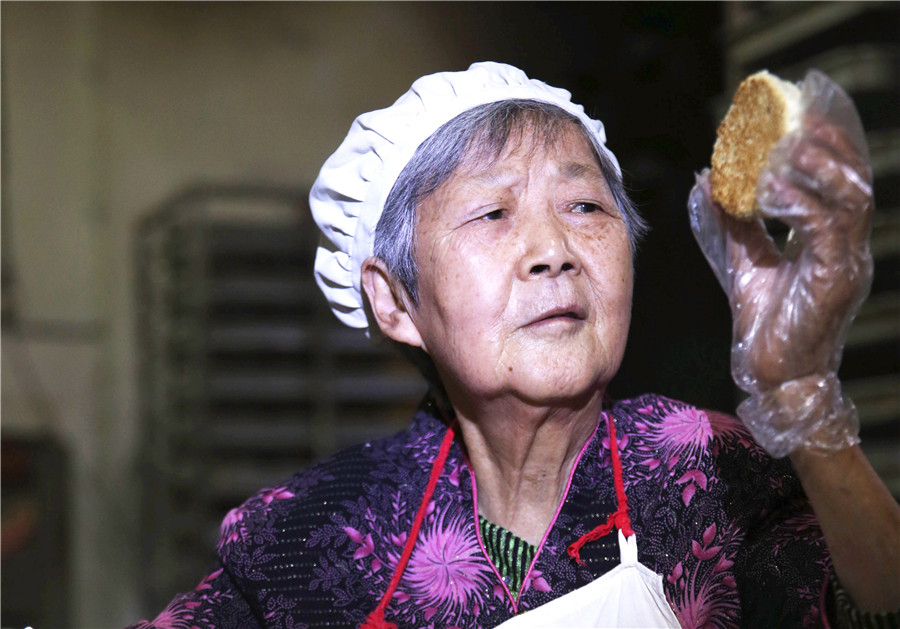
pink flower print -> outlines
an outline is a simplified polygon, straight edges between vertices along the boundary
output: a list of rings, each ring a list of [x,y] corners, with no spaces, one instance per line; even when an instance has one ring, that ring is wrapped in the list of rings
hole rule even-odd
[[[717,527],[714,521],[704,532],[702,538],[703,544],[705,548],[715,539],[717,531]]]
[[[225,546],[241,539],[246,535],[245,516],[249,513],[255,513],[262,504],[261,513],[269,512],[274,501],[294,497],[293,493],[282,486],[271,489],[266,489],[239,507],[230,510],[223,520],[220,530],[220,537],[217,550],[222,551]]]
[[[374,550],[374,543],[371,534],[367,534],[363,542],[355,552],[353,556],[354,559],[360,559],[365,557],[371,554]]]
[[[820,524],[815,514],[811,512],[799,514],[786,520],[776,528],[774,554],[778,555],[782,549],[789,545],[798,541],[822,543]]]
[[[667,581],[672,584],[678,587],[679,589],[683,587],[683,581],[682,576],[684,572],[682,562],[679,562],[673,569],[672,573],[667,576]]]
[[[231,509],[224,518],[220,528],[220,537],[218,546],[220,552],[225,546],[238,540],[243,536],[243,527],[242,522],[246,513],[246,509],[242,506],[240,507]]]
[[[220,568],[202,579],[195,589],[195,591],[201,591],[206,590],[211,588],[210,582],[216,579],[224,570]]]
[[[358,545],[358,547],[354,553],[353,558],[355,560],[362,559],[370,555],[374,552],[374,542],[371,534],[366,534],[364,538],[358,530],[348,526],[343,528],[344,531],[352,541]]]
[[[243,520],[246,510],[241,507],[231,509],[223,520],[221,527],[223,529],[228,529],[233,527],[239,522]]]
[[[445,514],[441,513],[428,528],[421,531],[403,578],[404,583],[417,592],[417,606],[424,608],[435,608],[438,619],[435,625],[447,625],[478,603],[489,580],[489,568],[483,559],[477,540],[461,518],[455,518],[445,523]]]
[[[195,616],[188,603],[183,602],[181,599],[174,599],[152,622],[142,621],[135,626],[135,629],[192,629],[195,625]]]
[[[707,413],[692,407],[684,407],[673,411],[664,416],[660,422],[655,440],[670,468],[679,460],[687,456],[688,463],[697,464],[714,434]]]
[[[693,540],[690,552],[685,556],[685,560],[676,565],[665,580],[674,587],[668,591],[670,604],[683,627],[708,627],[724,629],[735,625],[739,606],[735,578],[730,570],[734,562],[725,546],[730,547],[735,541],[728,532],[717,543],[718,531],[716,524],[712,523],[705,530],[700,540]],[[718,557],[716,564],[710,563]]]
[[[725,629],[734,626],[734,614],[738,608],[736,593],[726,596],[721,595],[725,584],[718,584],[712,581],[705,581],[696,588],[697,583],[692,580],[684,584],[685,588],[681,594],[680,600],[672,605],[681,626]]]
[[[774,475],[769,478],[769,485],[775,495],[784,495],[784,477],[780,475]]]
[[[395,600],[401,604],[405,603],[411,598],[408,593],[396,590],[391,600]]]
[[[684,485],[682,492],[682,498],[685,505],[689,504],[697,489],[706,490],[708,482],[706,475],[699,470],[694,469],[687,472],[675,482],[679,485]]]
[[[448,477],[449,482],[455,487],[459,487],[459,476],[463,465],[462,461],[456,465],[454,465]]]
[[[407,539],[408,533],[405,531],[401,531],[399,534],[389,533],[389,538],[394,545],[402,548],[405,544]]]
[[[629,437],[627,433],[620,434],[617,432],[616,438],[617,443],[617,447],[620,452],[624,450],[628,447],[629,441]],[[606,450],[611,450],[610,441],[608,436],[602,438],[601,442],[603,446]]]
[[[717,443],[735,443],[743,450],[747,451],[757,459],[765,455],[765,453],[753,439],[741,420],[731,415],[709,411],[708,416]]]
[[[799,515],[786,519],[783,526],[787,528],[793,528],[798,532],[812,529],[817,531],[820,529],[820,525],[816,515],[812,512],[800,513]]]
[[[702,544],[696,540],[692,541],[692,553],[699,561],[705,561],[715,557],[722,548],[721,545],[709,546],[715,537],[716,531],[716,526],[714,522],[707,528],[702,537]]]
[[[529,572],[524,581],[521,590],[521,594],[533,587],[536,590],[542,592],[550,592],[551,588],[549,584],[543,576],[541,571],[533,569]]]
[[[719,559],[714,569],[714,572],[721,572],[725,570],[729,570],[735,563],[729,559],[723,554]]]
[[[707,416],[713,433],[717,438],[732,437],[737,437],[743,445],[750,446],[750,442],[745,438],[749,437],[749,433],[739,418],[730,415],[713,411],[707,411]]]
[[[358,544],[363,544],[363,537],[361,533],[354,528],[349,526],[343,527],[344,531],[352,541]]]
[[[819,609],[817,605],[812,605],[810,609],[803,618],[802,625],[803,629],[815,629],[822,626]]]
[[[262,495],[262,500],[264,504],[268,505],[275,500],[279,500],[294,497],[294,494],[286,489],[286,487],[280,487],[266,490]]]

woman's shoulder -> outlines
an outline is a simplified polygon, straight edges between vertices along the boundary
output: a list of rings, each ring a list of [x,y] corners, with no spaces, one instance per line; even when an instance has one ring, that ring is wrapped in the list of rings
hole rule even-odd
[[[374,486],[388,492],[395,486],[414,484],[426,473],[432,444],[439,444],[444,428],[427,410],[420,408],[407,428],[389,436],[349,447],[304,468],[289,478],[262,489],[226,514],[221,524],[218,548],[221,557],[226,560],[237,552],[246,553],[259,546],[269,546],[284,536],[287,529],[296,532],[320,528],[341,517],[343,513],[354,508],[360,497]]]
[[[681,491],[683,500],[689,501],[694,493],[708,489],[713,483],[733,500],[740,496],[753,496],[755,500],[778,500],[800,492],[789,459],[773,459],[755,441],[740,419],[730,414],[703,408],[657,394],[646,394],[614,403],[609,410],[615,419],[624,465],[631,469],[634,480],[655,481],[673,491]],[[766,485],[770,491],[760,492],[761,485]]]
[[[662,453],[673,452],[682,454],[688,452],[696,454],[708,451],[715,456],[724,451],[741,450],[756,459],[769,459],[766,454],[753,438],[740,419],[728,413],[703,408],[658,394],[648,393],[639,396],[614,402],[609,410],[624,433],[629,436],[642,437],[654,443]]]

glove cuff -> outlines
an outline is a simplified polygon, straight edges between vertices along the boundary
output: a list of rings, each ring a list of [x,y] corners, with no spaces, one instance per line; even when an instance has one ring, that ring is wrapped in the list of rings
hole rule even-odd
[[[859,419],[857,410],[852,401],[842,395],[840,382],[834,373],[823,375],[811,375],[786,382],[777,387],[763,391],[752,392],[749,398],[739,405],[737,413],[756,440],[772,457],[781,458],[800,448],[831,452],[847,448],[859,443]]]

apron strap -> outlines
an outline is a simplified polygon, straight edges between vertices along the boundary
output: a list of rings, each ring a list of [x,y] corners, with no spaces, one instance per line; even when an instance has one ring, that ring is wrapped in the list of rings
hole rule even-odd
[[[567,552],[579,565],[585,565],[580,556],[580,549],[587,543],[598,539],[608,534],[615,528],[620,529],[627,538],[634,534],[632,529],[628,511],[627,499],[624,488],[623,475],[616,437],[614,421],[611,414],[606,414],[609,428],[609,441],[615,488],[617,500],[617,509],[609,515],[605,523],[598,526],[582,536],[568,547]]]
[[[367,617],[359,629],[397,629],[397,625],[385,620],[385,611],[392,598],[413,551],[421,525],[424,519],[429,504],[455,436],[453,425],[448,428],[444,437],[437,456],[433,463],[428,482],[422,500],[403,550],[388,587],[377,607]]]

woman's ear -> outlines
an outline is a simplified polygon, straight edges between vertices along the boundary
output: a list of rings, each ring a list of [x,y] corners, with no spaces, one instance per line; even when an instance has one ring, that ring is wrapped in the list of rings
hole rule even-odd
[[[389,270],[383,261],[375,257],[369,257],[363,263],[361,273],[361,282],[370,304],[373,316],[382,332],[390,339],[417,347],[422,347],[422,340],[411,316],[412,303],[405,289]]]

